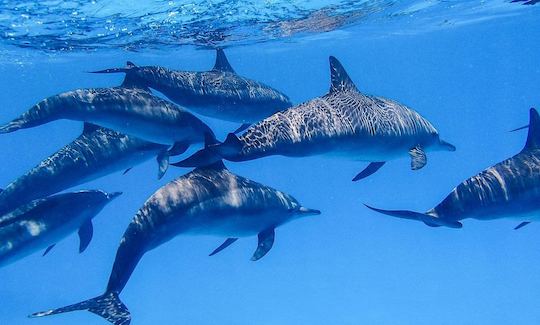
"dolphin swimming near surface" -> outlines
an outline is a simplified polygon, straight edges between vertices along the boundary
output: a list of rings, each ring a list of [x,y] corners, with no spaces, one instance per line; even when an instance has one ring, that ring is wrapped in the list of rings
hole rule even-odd
[[[42,199],[35,200],[23,205],[8,213],[0,216],[0,266],[4,266],[38,250],[47,248],[44,255],[52,249],[56,243],[69,235],[78,229],[80,240],[79,252],[83,252],[91,241],[93,233],[92,219],[103,209],[106,204],[121,194],[120,192],[110,193],[94,190],[88,190],[55,195]]]
[[[212,70],[203,72],[181,71],[170,70],[166,68],[154,66],[143,66],[139,67],[129,63],[126,68],[120,68],[101,70],[94,73],[109,73],[124,72],[136,79],[141,83],[162,93],[174,102],[202,115],[243,124],[236,132],[241,131],[251,124],[287,108],[293,106],[288,97],[282,93],[264,84],[238,75],[230,65],[222,49],[217,49],[216,61]]]
[[[120,170],[127,170],[136,165],[153,157],[157,157],[159,168],[158,177],[162,177],[168,166],[170,152],[168,146],[149,142],[90,124],[86,123],[82,134],[72,142],[41,162],[24,175],[18,178],[6,187],[0,194],[0,215],[10,211],[23,204],[35,199],[42,198]]]
[[[287,194],[236,175],[228,171],[220,161],[210,166],[199,168],[169,183],[154,193],[137,213],[125,232],[118,249],[107,287],[103,295],[77,304],[61,308],[33,314],[32,318],[80,310],[87,310],[104,318],[115,325],[126,325],[130,323],[131,317],[127,307],[120,301],[119,296],[139,261],[145,253],[181,234],[222,236],[229,238],[210,255],[217,253],[236,241],[238,237],[258,235],[258,246],[251,260],[255,261],[263,257],[272,247],[274,240],[275,228],[299,217],[320,214],[320,211],[305,208],[295,199]]]
[[[425,213],[399,210],[383,210],[368,206],[368,208],[384,214],[396,217],[421,221],[430,226],[444,226],[456,228],[462,227],[460,220],[468,218],[483,220],[489,220],[503,218],[511,218],[523,221],[514,229],[518,229],[540,218],[540,117],[535,109],[530,109],[530,127],[525,147],[516,155],[497,164],[466,180],[460,184],[438,205]]]
[[[38,126],[55,120],[66,119],[88,122],[155,143],[170,145],[175,145],[175,152],[184,152],[191,144],[203,142],[205,134],[213,134],[209,127],[192,114],[174,104],[153,95],[147,87],[127,75],[121,86],[109,88],[80,89],[59,94],[45,99],[36,104],[19,117],[7,124],[0,127],[0,133],[8,133],[27,128]]]
[[[427,162],[425,149],[455,151],[454,146],[440,139],[437,130],[425,119],[408,107],[384,98],[369,96],[360,93],[336,57],[330,57],[331,85],[329,93],[321,98],[317,98],[275,114],[249,127],[245,133],[239,137],[231,133],[222,144],[208,136],[205,148],[186,159],[173,165],[185,167],[202,166],[221,159],[233,161],[244,161],[272,155],[280,155],[292,157],[299,157],[315,155],[342,156],[372,163],[352,180],[355,181],[371,175],[384,165],[386,161],[408,154],[412,158],[411,166],[414,170],[422,168]]]

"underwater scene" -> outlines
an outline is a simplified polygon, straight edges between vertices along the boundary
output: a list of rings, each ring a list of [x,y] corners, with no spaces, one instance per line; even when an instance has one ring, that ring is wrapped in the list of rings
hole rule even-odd
[[[287,1],[158,1],[32,1],[0,0],[0,147],[3,153],[0,174],[0,325],[114,324],[349,325],[540,324],[540,176],[540,0],[445,1],[441,0]]]

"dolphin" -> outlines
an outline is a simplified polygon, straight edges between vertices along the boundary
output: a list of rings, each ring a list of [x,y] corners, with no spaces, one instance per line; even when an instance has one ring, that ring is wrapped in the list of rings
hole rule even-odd
[[[139,67],[129,62],[125,68],[118,68],[102,70],[94,73],[112,73],[123,72],[135,78],[141,83],[162,93],[172,101],[202,115],[233,122],[238,122],[244,124],[235,132],[240,132],[252,123],[256,122],[293,105],[288,97],[282,93],[262,83],[238,75],[231,66],[222,49],[217,49],[216,61],[212,70],[201,72],[170,70],[166,68],[155,66],[143,66]]]
[[[11,183],[0,193],[0,215],[10,211],[23,204],[35,199],[42,198],[120,170],[127,170],[136,165],[153,157],[157,157],[159,169],[158,178],[162,177],[168,167],[169,153],[168,146],[149,142],[90,124],[85,122],[83,133],[76,139],[49,157],[42,161],[28,172]]]
[[[210,166],[199,168],[169,183],[154,193],[139,210],[125,232],[119,246],[107,287],[103,295],[80,303],[57,309],[35,313],[30,317],[38,317],[80,310],[87,310],[104,318],[115,325],[128,325],[131,320],[130,313],[119,297],[136,266],[145,253],[181,234],[222,236],[229,238],[210,255],[215,254],[235,242],[238,237],[258,235],[258,246],[251,260],[255,261],[261,258],[272,248],[276,228],[290,221],[303,216],[320,214],[320,211],[306,208],[300,205],[298,201],[287,194],[231,173],[220,161]]]
[[[45,99],[34,105],[26,112],[9,123],[0,127],[0,133],[9,133],[18,130],[38,126],[55,120],[66,119],[88,122],[155,143],[170,145],[175,145],[177,152],[184,152],[191,144],[203,142],[205,134],[213,134],[208,126],[195,116],[176,105],[153,95],[147,87],[127,75],[120,87],[104,88],[80,89],[59,94]]]
[[[406,211],[383,210],[367,206],[371,209],[384,214],[396,217],[421,221],[430,226],[444,226],[456,228],[462,227],[460,220],[471,218],[481,220],[489,220],[503,218],[510,218],[522,221],[515,229],[518,229],[540,218],[540,117],[534,107],[530,112],[530,125],[527,140],[523,149],[516,155],[497,164],[462,182],[438,205],[425,213]]]
[[[343,67],[337,59],[330,56],[331,86],[328,94],[275,114],[249,127],[245,133],[239,137],[231,132],[223,144],[208,136],[205,148],[186,159],[173,165],[185,167],[201,166],[222,159],[233,161],[244,161],[272,155],[280,155],[292,157],[299,157],[315,155],[342,156],[371,163],[352,180],[356,181],[371,175],[384,165],[386,161],[408,154],[411,158],[411,166],[413,170],[421,169],[427,162],[425,149],[455,151],[454,146],[440,139],[437,130],[425,119],[412,109],[388,99],[365,95],[359,92]]]
[[[0,217],[0,266],[4,266],[43,248],[47,248],[44,255],[52,249],[56,243],[78,229],[80,240],[79,252],[82,253],[90,243],[93,233],[92,219],[103,209],[106,204],[121,194],[120,192],[110,193],[94,190],[81,191],[56,195],[32,201]]]

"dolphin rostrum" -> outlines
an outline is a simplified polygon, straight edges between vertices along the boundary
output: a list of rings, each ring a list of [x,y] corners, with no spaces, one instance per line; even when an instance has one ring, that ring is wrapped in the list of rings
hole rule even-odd
[[[55,195],[42,199],[35,200],[23,205],[12,211],[0,217],[0,266],[4,266],[38,250],[47,248],[44,255],[48,253],[56,243],[78,229],[80,240],[79,252],[83,252],[91,241],[93,233],[92,219],[113,199],[119,196],[120,192],[110,193],[94,190],[88,190]]]
[[[210,139],[206,143],[206,147],[189,158],[173,165],[187,167],[202,166],[223,158],[232,161],[244,161],[272,155],[296,157],[315,155],[344,156],[357,160],[371,162],[368,167],[355,177],[354,181],[367,177],[377,171],[387,161],[408,153],[412,159],[411,166],[414,170],[422,168],[427,162],[425,149],[455,150],[454,146],[441,140],[436,129],[425,119],[411,109],[396,102],[384,98],[369,96],[360,93],[338,60],[330,56],[331,84],[329,94],[277,113],[253,125],[239,138],[231,133],[223,144]]]
[[[154,66],[143,66],[139,67],[129,63],[126,68],[106,69],[94,73],[110,73],[123,72],[137,79],[141,83],[162,93],[171,100],[199,114],[233,122],[243,123],[243,129],[251,124],[287,108],[292,105],[288,97],[282,93],[264,84],[238,75],[230,65],[222,49],[217,49],[216,61],[212,70],[203,72],[181,71],[170,70],[166,68]]]
[[[67,119],[87,122],[140,138],[151,142],[175,146],[178,152],[185,151],[190,144],[203,142],[205,134],[213,134],[208,126],[192,114],[174,104],[153,95],[147,87],[141,84],[130,76],[126,76],[122,85],[118,87],[107,88],[81,89],[67,92],[47,98],[34,105],[19,117],[7,124],[0,127],[0,133],[9,133],[21,129],[30,128],[60,119]]]
[[[83,133],[75,140],[41,162],[24,175],[18,178],[6,187],[0,194],[0,215],[10,211],[23,204],[35,199],[42,198],[120,170],[127,170],[136,165],[153,157],[157,157],[159,169],[158,178],[162,177],[168,166],[170,152],[168,146],[149,142],[90,124],[86,122]]]
[[[466,180],[460,184],[438,205],[425,213],[397,210],[385,210],[368,207],[378,212],[395,217],[421,221],[430,226],[443,226],[459,228],[463,225],[459,221],[468,218],[483,220],[489,220],[503,218],[511,218],[523,221],[514,229],[519,229],[540,217],[540,118],[536,109],[530,109],[530,126],[525,147],[516,155],[497,164]]]
[[[87,310],[104,318],[115,325],[126,325],[130,323],[131,317],[127,307],[120,301],[119,296],[139,261],[145,253],[181,234],[215,235],[229,238],[210,255],[212,255],[230,245],[239,237],[258,235],[258,246],[251,260],[259,260],[272,248],[276,228],[292,220],[303,216],[320,214],[320,211],[305,208],[295,199],[287,194],[231,173],[225,167],[220,161],[210,166],[199,168],[169,183],[154,193],[137,213],[125,232],[119,246],[106,290],[103,295],[77,304],[61,308],[33,314],[33,318],[80,310]]]

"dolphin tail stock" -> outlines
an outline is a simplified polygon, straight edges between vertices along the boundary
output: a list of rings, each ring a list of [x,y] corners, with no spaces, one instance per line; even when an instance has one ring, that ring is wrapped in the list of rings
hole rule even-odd
[[[420,213],[412,211],[402,210],[386,210],[375,208],[365,204],[366,207],[370,209],[379,213],[399,218],[420,221],[427,225],[431,227],[438,227],[443,226],[451,228],[462,228],[462,224],[458,221],[435,217],[435,216],[425,213]]]
[[[97,315],[102,317],[114,325],[129,325],[131,321],[131,316],[126,306],[122,302],[116,292],[106,292],[105,294],[79,303],[56,309],[41,312],[37,312],[28,316],[31,318],[35,318],[82,310],[87,310]]]
[[[179,167],[202,167],[211,165],[228,157],[235,156],[241,150],[242,144],[238,138],[233,132],[229,134],[224,142],[220,142],[211,134],[207,133],[205,136],[205,148],[198,151],[191,156],[179,162],[171,164],[171,165]]]
[[[1,126],[0,127],[0,134],[11,133],[21,129],[25,128],[25,120],[20,118],[16,118],[18,119],[13,120],[10,122]]]

